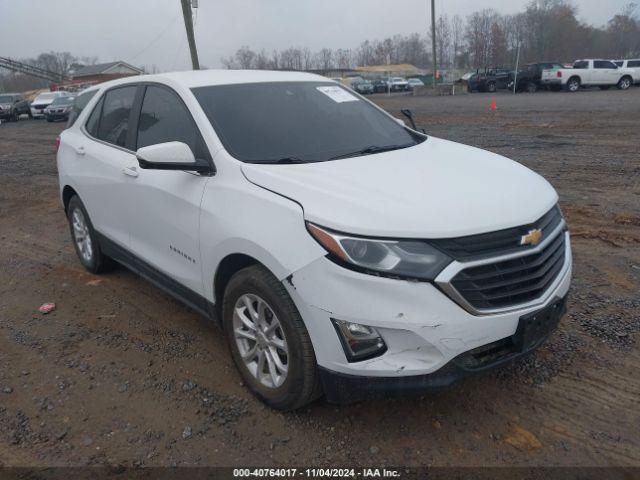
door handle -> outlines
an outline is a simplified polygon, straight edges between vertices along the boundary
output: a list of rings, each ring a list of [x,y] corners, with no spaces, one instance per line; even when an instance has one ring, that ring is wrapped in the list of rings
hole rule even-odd
[[[122,169],[122,173],[128,176],[135,177],[133,178],[138,177],[139,173],[136,167],[134,166],[130,166]]]
[[[76,154],[81,156],[85,155],[86,151],[84,146],[78,146],[80,147],[76,147],[75,150]]]

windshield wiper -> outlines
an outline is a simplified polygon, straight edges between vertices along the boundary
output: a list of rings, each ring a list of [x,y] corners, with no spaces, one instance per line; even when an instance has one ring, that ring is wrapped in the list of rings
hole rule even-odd
[[[256,163],[267,164],[303,164],[310,163],[300,158],[291,156],[292,157],[283,157],[283,158],[264,161],[258,162],[254,162]]]
[[[396,150],[407,148],[414,146],[416,144],[412,143],[410,144],[399,145],[377,146],[370,146],[357,151],[352,152],[335,156],[328,160],[335,160],[340,159],[360,156],[373,154]]]

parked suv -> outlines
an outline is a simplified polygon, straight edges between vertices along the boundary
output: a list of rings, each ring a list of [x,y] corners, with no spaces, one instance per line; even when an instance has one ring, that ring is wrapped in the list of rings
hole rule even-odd
[[[61,197],[79,261],[92,273],[104,272],[116,261],[139,273],[199,312],[221,323],[235,362],[249,390],[276,409],[296,409],[324,393],[330,401],[352,401],[379,392],[420,390],[446,386],[461,378],[512,360],[537,348],[556,327],[564,311],[572,267],[570,240],[555,191],[546,180],[518,163],[489,152],[427,136],[409,128],[367,100],[322,77],[303,73],[210,70],[132,77],[101,84],[74,123],[60,135],[57,157]]]
[[[31,117],[29,102],[25,99],[23,95],[16,93],[7,93],[3,94],[0,94],[0,119],[8,119],[12,121],[18,121],[21,114],[27,114]]]
[[[617,60],[614,62],[618,68],[624,69],[628,70],[631,74],[633,78],[633,83],[637,85],[640,84],[640,59],[631,59],[627,60]]]

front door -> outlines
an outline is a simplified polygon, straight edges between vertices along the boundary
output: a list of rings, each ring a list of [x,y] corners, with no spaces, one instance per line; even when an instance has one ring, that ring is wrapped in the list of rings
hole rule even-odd
[[[193,172],[140,169],[137,161],[133,160],[129,166],[132,172],[129,216],[132,252],[150,266],[198,294],[203,294],[199,238],[200,205],[205,186],[211,178]],[[188,145],[197,159],[210,159],[208,151],[192,116],[176,92],[163,85],[147,85],[143,94],[137,129],[136,149],[152,145],[178,140]]]

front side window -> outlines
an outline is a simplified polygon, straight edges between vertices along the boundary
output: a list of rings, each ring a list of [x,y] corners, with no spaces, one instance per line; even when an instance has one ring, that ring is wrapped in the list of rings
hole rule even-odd
[[[137,86],[129,86],[109,90],[105,95],[100,118],[96,137],[101,140],[122,147],[126,145],[130,115],[137,88]]]
[[[623,67],[624,63],[624,61],[615,61],[614,63],[619,67]]]
[[[173,141],[185,143],[190,147],[196,159],[207,159],[206,149],[196,125],[185,105],[176,94],[165,88],[152,86],[146,88],[139,121],[137,136],[137,148]]]
[[[270,82],[211,86],[194,88],[193,92],[228,152],[237,159],[245,162],[258,163],[316,162],[410,147],[424,141],[425,137],[410,131],[366,101],[334,83],[322,82]]]

